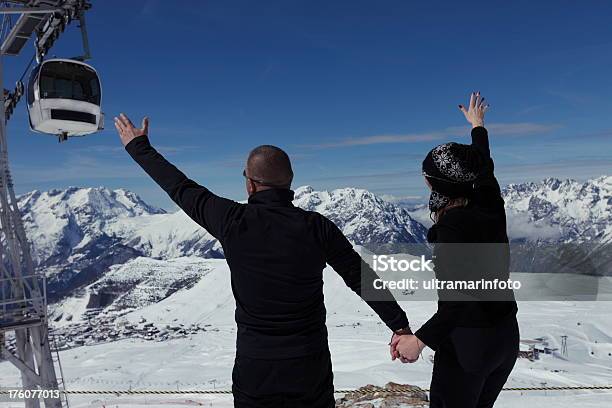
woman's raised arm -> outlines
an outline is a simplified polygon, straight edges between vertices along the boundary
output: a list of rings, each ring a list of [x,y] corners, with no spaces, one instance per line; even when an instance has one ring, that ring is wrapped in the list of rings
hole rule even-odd
[[[473,92],[470,98],[469,107],[459,105],[459,108],[463,113],[467,120],[472,126],[471,134],[472,142],[472,146],[479,157],[480,167],[477,178],[474,183],[475,191],[481,205],[500,205],[500,200],[503,207],[503,200],[501,200],[501,190],[498,182],[494,175],[494,164],[490,152],[488,133],[484,125],[484,120],[485,114],[490,105],[485,102],[485,98],[481,96],[480,92]]]

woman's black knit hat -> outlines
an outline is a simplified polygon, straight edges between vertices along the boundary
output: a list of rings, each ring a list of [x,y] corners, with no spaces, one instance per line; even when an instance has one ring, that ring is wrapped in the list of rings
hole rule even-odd
[[[436,211],[445,206],[451,198],[464,197],[469,198],[473,191],[473,182],[476,180],[480,166],[480,161],[479,156],[472,146],[468,145],[451,142],[437,146],[428,153],[422,164],[423,175],[427,178],[432,187],[432,194],[430,198],[430,211]]]

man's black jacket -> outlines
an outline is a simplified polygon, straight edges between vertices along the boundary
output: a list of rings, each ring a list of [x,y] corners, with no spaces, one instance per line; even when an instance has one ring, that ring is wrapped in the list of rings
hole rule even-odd
[[[310,355],[327,348],[326,312],[323,300],[323,285],[322,272],[327,263],[339,274],[353,291],[360,295],[362,282],[362,267],[365,272],[364,284],[370,282],[375,276],[341,232],[331,221],[318,213],[303,210],[292,205],[293,191],[286,189],[271,189],[258,192],[249,197],[248,204],[243,204],[217,196],[185,175],[155,150],[150,144],[147,136],[139,136],[128,143],[125,148],[130,155],[185,213],[221,242],[231,273],[232,290],[236,301],[237,353],[248,357],[267,359],[282,359]],[[406,315],[388,292],[384,301],[367,302],[392,331],[409,326]]]

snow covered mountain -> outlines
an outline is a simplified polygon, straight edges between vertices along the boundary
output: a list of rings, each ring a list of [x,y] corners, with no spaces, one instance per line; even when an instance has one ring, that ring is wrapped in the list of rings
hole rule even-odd
[[[211,258],[222,258],[222,251],[217,241],[182,212],[170,214],[161,209],[148,205],[132,192],[122,189],[112,191],[104,187],[90,188],[71,187],[64,190],[51,190],[47,192],[34,191],[20,196],[18,201],[27,235],[31,243],[35,265],[50,277],[48,291],[52,299],[95,281],[108,272],[110,267],[140,256],[159,258],[169,258],[187,255],[194,255]]]
[[[124,264],[111,266],[109,272],[89,287],[90,295],[88,301],[87,308],[102,308],[112,305],[111,310],[123,310],[127,308],[141,308],[159,302],[180,289],[189,289],[208,271],[201,266],[200,258],[192,257],[182,257],[165,260],[160,260],[144,257],[139,257]]]
[[[506,207],[508,232],[512,245],[512,270],[537,272],[554,270],[558,272],[583,273],[612,276],[612,176],[603,176],[583,182],[569,179],[563,180],[549,178],[537,183],[511,184],[502,189]],[[427,226],[431,225],[427,205],[412,205],[406,208],[412,217]]]
[[[219,242],[181,211],[170,213],[147,204],[135,194],[124,189],[112,190],[103,187],[91,188],[70,187],[64,190],[53,190],[46,192],[34,191],[20,196],[17,201],[23,217],[27,235],[33,247],[34,263],[49,276],[49,293],[52,299],[56,299],[76,289],[97,281],[111,271],[113,265],[119,265],[138,257],[165,259],[187,256],[196,256],[206,258],[223,258],[223,252]],[[348,188],[325,192],[314,191],[311,187],[297,188],[295,204],[305,209],[318,211],[332,219],[354,244],[421,243],[425,241],[425,228],[410,217],[406,210],[385,201],[365,190]]]
[[[295,190],[295,205],[310,211],[316,211],[326,216],[335,223],[352,242],[359,245],[391,243],[421,243],[426,242],[427,229],[420,223],[414,220],[407,211],[399,206],[384,200],[365,189],[349,188],[338,189],[331,191],[315,191],[311,186],[304,186]]]
[[[503,192],[509,221],[509,234],[515,238],[545,239],[563,242],[596,240],[601,241],[612,238],[612,176],[603,176],[598,178],[582,182],[570,179],[562,180],[554,178],[549,178],[539,183],[511,184],[504,188]]]
[[[549,178],[539,183],[511,184],[503,189],[508,218],[508,227],[509,235],[515,244],[512,250],[514,268],[520,270],[537,272],[550,271],[590,274],[612,276],[612,176],[603,176],[583,182],[568,179],[564,180]]]
[[[74,290],[94,283],[110,272],[113,265],[120,265],[139,257],[162,259],[190,256],[209,258],[223,258],[222,248],[216,240],[181,211],[170,213],[147,204],[135,194],[124,189],[112,190],[103,187],[91,188],[71,187],[65,190],[35,191],[19,196],[18,203],[23,216],[27,235],[32,243],[35,264],[49,276],[49,292],[51,299],[57,299]],[[612,177],[606,176],[584,182],[568,180],[547,179],[540,183],[512,184],[503,189],[508,215],[509,234],[515,242],[546,242],[551,243],[588,241],[601,243],[601,247],[592,250],[607,259],[612,255],[606,254],[612,241]],[[319,212],[331,219],[353,243],[366,246],[370,244],[402,244],[423,243],[426,239],[426,208],[419,207],[409,210],[381,198],[364,189],[346,188],[329,191],[315,191],[311,186],[296,188],[294,204],[302,208]]]
[[[568,179],[564,180],[549,178],[537,183],[511,184],[501,189],[505,201],[508,223],[508,234],[512,241],[526,241],[569,242],[596,240],[602,242],[612,242],[612,176],[602,176],[585,182]],[[389,200],[407,209],[412,218],[429,227],[431,222],[426,204],[420,204],[395,202],[392,196]]]
[[[29,240],[35,244],[34,261],[43,264],[48,263],[61,256],[62,251],[79,249],[88,245],[113,222],[118,218],[133,217],[144,215],[161,214],[166,212],[150,206],[142,201],[136,194],[122,189],[111,191],[105,188],[81,188],[71,187],[64,190],[55,189],[45,192],[35,190],[18,197],[18,205],[21,211]]]

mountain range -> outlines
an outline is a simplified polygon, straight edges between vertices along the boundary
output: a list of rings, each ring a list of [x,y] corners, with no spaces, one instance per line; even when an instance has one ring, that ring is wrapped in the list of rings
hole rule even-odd
[[[44,192],[36,190],[19,196],[18,201],[36,267],[47,274],[50,300],[57,300],[81,288],[109,285],[117,269],[130,260],[141,257],[164,260],[187,256],[210,258],[224,258],[220,243],[181,211],[170,213],[147,204],[134,193],[123,189],[111,190],[103,187],[85,188],[71,187],[63,190],[56,189]],[[560,242],[593,241],[609,244],[612,240],[612,177],[604,176],[583,182],[571,180],[546,179],[540,183],[512,184],[502,189],[507,208],[509,234],[513,240],[521,242]],[[365,190],[356,188],[345,188],[328,191],[317,191],[309,186],[296,188],[294,205],[310,211],[317,211],[331,219],[354,244],[366,246],[370,244],[418,244],[426,242],[426,210],[423,206],[408,208]],[[193,281],[193,276],[186,276],[169,285],[175,288]]]

